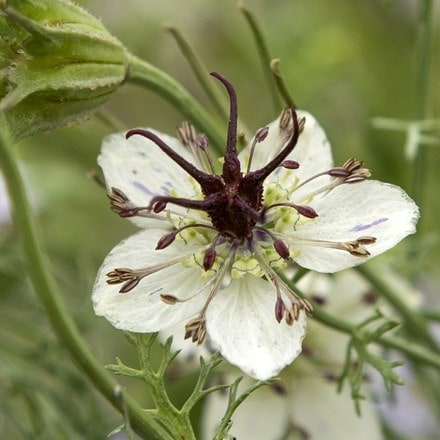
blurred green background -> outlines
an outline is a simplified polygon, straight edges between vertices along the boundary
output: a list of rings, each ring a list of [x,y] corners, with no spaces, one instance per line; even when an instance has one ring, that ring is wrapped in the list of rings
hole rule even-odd
[[[376,179],[400,185],[411,194],[413,164],[404,157],[405,133],[372,129],[371,118],[378,116],[409,120],[416,118],[416,90],[418,1],[352,0],[249,0],[245,3],[256,15],[266,36],[272,56],[281,59],[280,68],[298,106],[313,113],[325,129],[333,148],[336,163],[341,164],[350,157],[364,159]],[[38,214],[40,229],[65,301],[93,351],[103,364],[112,363],[116,355],[134,364],[134,353],[122,335],[101,318],[94,317],[89,296],[96,272],[108,251],[136,228],[111,212],[104,191],[87,174],[95,169],[101,141],[110,130],[95,117],[81,124],[23,140],[18,146]],[[0,226],[0,390],[0,437],[11,439],[105,438],[122,420],[81,376],[52,335],[47,321],[30,287],[18,246],[17,235],[8,223]],[[175,42],[163,25],[172,24],[180,29],[211,71],[219,71],[232,81],[238,91],[240,117],[252,131],[276,118],[251,33],[234,1],[180,0],[79,1],[135,54],[164,70],[179,81],[205,105],[207,113],[213,111]],[[439,208],[438,198],[440,158],[439,146],[428,146],[420,234],[393,249],[402,272],[420,268],[419,278],[439,280],[440,249],[437,245]],[[172,134],[181,120],[180,114],[161,98],[148,91],[125,85],[109,101],[105,107],[128,127],[147,126]],[[439,5],[437,1],[434,29],[428,100],[429,116],[440,118],[440,72]],[[149,397],[144,389],[122,380],[143,404],[149,405]],[[181,379],[171,383],[179,398],[184,396],[190,382]],[[412,260],[401,259],[408,247],[414,251]]]

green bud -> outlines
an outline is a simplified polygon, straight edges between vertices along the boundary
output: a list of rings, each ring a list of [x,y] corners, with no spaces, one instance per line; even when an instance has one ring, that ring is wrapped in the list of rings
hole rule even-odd
[[[126,77],[128,69],[127,52],[120,42],[109,33],[100,22],[80,7],[67,0],[0,0],[0,122],[5,125],[14,140],[39,132],[53,129],[82,119],[98,108],[122,83]]]

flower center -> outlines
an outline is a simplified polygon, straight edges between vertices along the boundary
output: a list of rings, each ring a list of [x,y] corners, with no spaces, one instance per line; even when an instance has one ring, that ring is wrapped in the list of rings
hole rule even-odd
[[[246,170],[242,171],[237,151],[237,100],[234,88],[221,74],[212,73],[225,87],[230,97],[230,116],[228,126],[226,150],[221,174],[215,174],[213,163],[208,153],[206,137],[197,137],[194,129],[187,123],[177,130],[181,143],[192,152],[198,166],[189,162],[153,132],[143,129],[134,129],[127,132],[126,139],[137,134],[150,140],[197,182],[201,191],[202,199],[190,199],[173,196],[154,196],[147,206],[135,206],[122,191],[113,187],[110,196],[112,209],[123,217],[142,216],[172,221],[173,229],[159,239],[155,249],[160,250],[171,245],[177,237],[185,242],[201,240],[199,252],[184,253],[167,262],[141,269],[117,268],[107,274],[109,284],[122,284],[120,293],[126,293],[135,288],[144,277],[170,266],[179,263],[188,268],[197,265],[203,268],[202,278],[210,288],[210,293],[200,314],[186,325],[186,336],[200,343],[205,337],[205,313],[214,296],[230,278],[239,278],[248,274],[266,278],[276,292],[275,317],[278,322],[284,319],[290,326],[304,312],[311,313],[312,307],[307,301],[299,297],[277,274],[275,269],[284,267],[291,256],[289,247],[299,243],[341,250],[358,257],[369,256],[367,247],[375,242],[375,237],[363,236],[345,243],[297,237],[293,234],[284,233],[289,227],[295,230],[303,223],[315,219],[318,215],[313,208],[303,203],[309,203],[316,196],[330,191],[340,184],[361,182],[370,176],[362,161],[350,159],[341,167],[330,168],[300,182],[296,179],[290,182],[290,173],[299,167],[298,162],[286,159],[294,149],[304,128],[305,118],[299,119],[294,108],[285,109],[280,118],[279,126],[285,142],[267,164],[251,172],[251,164],[256,145],[264,140],[269,132],[267,126],[258,130],[254,137]],[[168,204],[203,212],[199,218],[191,219],[184,215],[168,212],[166,217],[160,213],[166,209]],[[289,183],[284,186],[283,178],[264,187],[265,180],[279,167],[286,167],[285,179],[289,178]],[[324,176],[330,176],[332,181],[305,194],[302,187]],[[169,305],[189,300],[166,294],[160,298]],[[297,204],[291,201],[295,192]]]
[[[230,98],[230,115],[228,127],[227,144],[223,167],[221,175],[211,174],[197,168],[187,161],[153,133],[147,130],[139,129],[130,130],[126,136],[141,135],[151,140],[198,182],[204,195],[204,200],[193,200],[175,197],[163,196],[157,196],[152,199],[149,206],[144,209],[157,214],[164,210],[169,203],[188,208],[206,212],[211,220],[212,225],[218,232],[218,236],[239,244],[251,242],[256,225],[264,223],[265,210],[263,208],[263,184],[265,179],[278,167],[283,164],[284,159],[291,153],[297,143],[300,133],[304,127],[305,119],[299,121],[294,108],[290,108],[288,117],[291,122],[290,138],[282,150],[265,166],[255,171],[250,172],[250,163],[245,174],[242,173],[237,151],[237,100],[234,88],[223,76],[217,73],[211,73],[225,86]],[[206,153],[206,138],[194,139],[194,132],[185,125],[178,133],[184,143],[198,146]],[[268,128],[261,128],[255,136],[252,149],[267,136]],[[133,214],[133,210],[128,208],[127,215]],[[286,167],[291,166],[290,161],[286,161]],[[212,171],[212,161],[208,162]]]

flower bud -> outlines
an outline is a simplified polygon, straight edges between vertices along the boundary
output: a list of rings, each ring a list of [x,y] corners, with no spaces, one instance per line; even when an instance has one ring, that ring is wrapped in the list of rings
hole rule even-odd
[[[76,5],[67,0],[0,0],[0,42],[0,113],[4,114],[4,122],[15,140],[34,133],[54,129],[60,126],[80,120],[95,110],[119,87],[126,77],[128,67],[127,52],[120,42],[108,33],[101,22]]]

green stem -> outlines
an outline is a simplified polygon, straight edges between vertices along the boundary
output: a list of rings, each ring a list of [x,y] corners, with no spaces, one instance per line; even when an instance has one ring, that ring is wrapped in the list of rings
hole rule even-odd
[[[251,30],[259,55],[263,71],[271,96],[275,113],[278,114],[282,108],[276,83],[271,68],[271,59],[267,45],[260,27],[251,11],[246,7],[243,1],[239,1],[238,6],[242,12]]]
[[[416,120],[425,120],[428,116],[429,78],[429,74],[431,58],[432,26],[432,22],[433,0],[420,0],[418,48],[417,55],[416,88]],[[413,179],[412,184],[413,198],[421,209],[423,207],[427,159],[426,154],[426,148],[418,148],[413,167]]]
[[[270,65],[272,73],[274,78],[279,92],[284,102],[287,107],[292,107],[297,108],[294,102],[286,83],[283,76],[280,71],[278,66],[281,60],[277,59],[272,60]]]
[[[166,28],[174,38],[185,58],[188,62],[214,108],[221,118],[229,119],[228,106],[223,94],[222,95],[214,83],[213,78],[209,75],[209,71],[201,60],[192,49],[182,33],[176,28],[172,26],[167,26]]]
[[[75,324],[69,315],[57,291],[55,281],[49,271],[50,264],[47,257],[43,252],[34,218],[31,212],[21,176],[16,163],[12,149],[8,148],[9,142],[0,131],[0,163],[8,189],[13,209],[13,216],[17,231],[20,238],[27,264],[27,270],[36,293],[43,307],[61,346],[67,350],[78,366],[90,380],[93,384],[116,409],[123,414],[124,410],[121,406],[116,390],[119,390],[119,384],[105,371],[86,346]],[[136,432],[144,438],[166,439],[166,432],[153,420],[128,396],[124,395],[125,402],[131,425]]]
[[[428,320],[440,322],[440,310],[434,311],[429,311],[427,310],[423,312],[423,316]]]
[[[167,422],[168,428],[173,433],[173,437],[183,440],[196,440],[190,419],[189,414],[181,413],[171,402],[167,393],[163,382],[163,378],[158,375],[150,375],[148,378],[149,389],[158,410],[158,415]],[[145,375],[145,370],[142,371]]]
[[[137,348],[141,368],[139,377],[147,383],[157,410],[157,413],[163,423],[165,423],[173,438],[184,440],[196,440],[189,413],[184,413],[176,408],[170,400],[164,380],[165,372],[178,353],[171,351],[172,338],[169,338],[164,345],[163,350],[163,356],[159,367],[156,372],[152,366],[151,351],[152,346],[156,338],[157,334],[133,334],[129,336]]]
[[[204,132],[219,154],[224,154],[223,148],[225,144],[225,138],[215,122],[194,98],[177,82],[171,77],[159,69],[144,61],[132,55],[128,55],[130,66],[127,81],[136,84],[143,86],[159,94],[178,109],[185,117],[200,130]]]
[[[403,318],[406,328],[411,335],[423,341],[429,348],[437,353],[440,352],[439,346],[428,330],[427,322],[423,316],[415,310],[408,307],[401,297],[400,293],[395,291],[379,274],[378,272],[372,269],[367,265],[363,265],[356,268],[358,272],[360,272],[365,279],[369,281]]]

